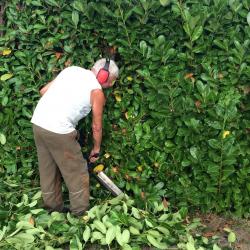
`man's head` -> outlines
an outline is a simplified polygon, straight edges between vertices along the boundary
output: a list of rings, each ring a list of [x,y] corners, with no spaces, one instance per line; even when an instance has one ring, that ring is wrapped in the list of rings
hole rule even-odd
[[[103,83],[100,83],[103,88],[107,88],[113,86],[114,81],[117,79],[119,72],[119,70],[116,64],[113,60],[110,60],[109,69],[108,67],[109,75],[107,81]],[[95,62],[95,63],[91,70],[95,75],[96,76],[97,76],[99,71],[105,66],[106,61],[107,60],[103,58],[99,60]]]

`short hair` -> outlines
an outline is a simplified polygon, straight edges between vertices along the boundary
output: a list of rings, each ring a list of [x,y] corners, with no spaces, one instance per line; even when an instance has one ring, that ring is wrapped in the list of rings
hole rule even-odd
[[[109,71],[109,76],[108,81],[111,80],[116,79],[118,77],[119,73],[119,69],[115,62],[112,60],[110,60]],[[107,59],[103,58],[95,62],[94,66],[93,64],[93,69],[97,72],[99,72],[100,69],[103,68],[106,62],[106,60]]]

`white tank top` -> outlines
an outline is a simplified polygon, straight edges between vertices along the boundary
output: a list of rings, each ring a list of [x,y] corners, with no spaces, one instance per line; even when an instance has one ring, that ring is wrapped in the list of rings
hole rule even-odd
[[[91,110],[90,95],[92,90],[97,89],[101,89],[101,86],[92,72],[83,68],[75,66],[71,66],[61,71],[59,74],[54,80],[52,84],[39,101],[36,107],[31,120],[32,123],[52,132],[63,134],[72,132],[75,128],[79,120],[87,115]]]

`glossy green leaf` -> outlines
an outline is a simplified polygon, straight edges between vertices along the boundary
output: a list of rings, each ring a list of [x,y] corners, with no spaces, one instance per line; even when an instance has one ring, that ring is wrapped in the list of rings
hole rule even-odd
[[[201,35],[203,31],[203,27],[201,26],[199,26],[195,28],[192,34],[191,39],[193,42],[197,40]]]
[[[6,136],[2,133],[0,133],[0,142],[3,146],[6,142]]]
[[[208,139],[208,144],[214,149],[220,149],[221,148],[221,144],[219,140],[214,139],[210,139],[209,141]]]
[[[77,26],[79,21],[79,15],[78,11],[73,11],[72,14],[72,20],[74,25]]]
[[[54,0],[45,0],[46,3],[52,6],[59,7],[58,1]]]
[[[166,6],[168,6],[171,2],[171,0],[160,0],[160,4],[165,7]]]
[[[248,12],[247,17],[247,21],[250,27],[250,12]]]
[[[190,154],[191,154],[193,158],[198,159],[198,149],[197,148],[193,146],[193,147],[190,148]]]
[[[9,73],[2,75],[0,78],[1,81],[5,81],[9,79],[14,75],[12,74]]]

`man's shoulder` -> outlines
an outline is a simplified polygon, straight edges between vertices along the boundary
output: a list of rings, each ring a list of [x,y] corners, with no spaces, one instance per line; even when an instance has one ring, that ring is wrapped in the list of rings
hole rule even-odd
[[[69,66],[63,69],[61,72],[69,72],[74,71],[74,72],[78,71],[81,72],[85,72],[86,70],[86,72],[90,71],[82,67],[73,65],[71,66]]]

